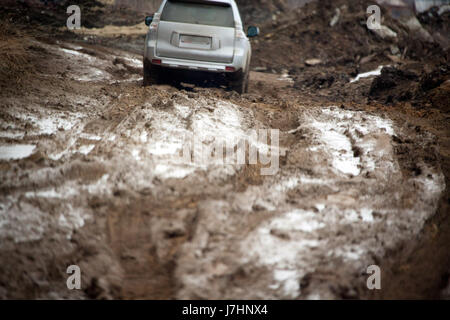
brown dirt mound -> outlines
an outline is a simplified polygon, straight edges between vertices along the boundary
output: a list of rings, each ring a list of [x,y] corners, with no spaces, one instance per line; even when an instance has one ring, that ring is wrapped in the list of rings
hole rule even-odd
[[[442,44],[426,42],[419,38],[416,33],[409,31],[401,22],[393,19],[382,7],[382,24],[397,33],[397,37],[384,39],[366,27],[368,16],[366,12],[368,5],[373,5],[373,1],[363,0],[324,0],[309,3],[302,7],[283,15],[283,19],[273,19],[261,25],[262,38],[253,42],[254,52],[253,66],[262,67],[278,72],[286,69],[293,73],[297,74],[305,71],[305,60],[313,58],[321,59],[323,67],[333,67],[338,66],[346,68],[348,73],[355,70],[364,72],[372,69],[383,63],[392,63],[393,56],[422,61],[438,55],[444,55]],[[448,14],[437,17],[427,17],[427,21],[424,26],[431,35],[439,31],[441,35],[445,32],[448,21]],[[338,20],[332,27],[330,24],[334,17]]]
[[[438,65],[429,72],[424,71],[421,76],[418,70],[414,71],[414,66],[407,65],[398,68],[392,67],[388,67],[383,69],[380,76],[376,77],[372,82],[369,93],[369,99],[375,101],[386,104],[400,103],[406,101],[410,101],[415,107],[431,107],[439,109],[447,113],[450,109],[450,88],[448,79],[450,79],[450,71],[448,65]]]
[[[382,69],[381,75],[373,80],[369,93],[369,97],[377,99],[385,99],[384,103],[391,103],[395,95],[398,101],[403,101],[408,100],[412,98],[412,93],[408,85],[402,91],[399,84],[403,82],[409,84],[418,79],[418,75],[408,70],[403,70],[392,67],[387,67]]]
[[[32,53],[28,49],[30,41],[30,37],[24,34],[21,30],[7,22],[2,22],[0,25],[0,82],[2,86],[10,82],[16,84],[22,82],[24,78],[34,70],[34,67],[32,63]]]

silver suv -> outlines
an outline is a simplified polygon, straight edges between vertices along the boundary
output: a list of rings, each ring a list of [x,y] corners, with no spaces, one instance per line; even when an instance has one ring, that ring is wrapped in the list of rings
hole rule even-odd
[[[166,68],[202,71],[214,73],[224,74],[229,88],[240,93],[247,93],[249,77],[249,68],[251,56],[251,46],[248,38],[259,35],[259,29],[251,25],[248,29],[247,34],[244,33],[242,22],[235,0],[163,0],[159,10],[151,16],[146,17],[145,22],[149,27],[145,42],[144,59],[144,85],[159,84]]]

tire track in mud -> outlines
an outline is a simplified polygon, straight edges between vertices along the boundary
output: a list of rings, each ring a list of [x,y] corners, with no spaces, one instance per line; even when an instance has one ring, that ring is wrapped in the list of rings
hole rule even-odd
[[[121,163],[123,167],[132,166],[141,177],[137,181],[135,173],[119,173],[121,185],[112,193],[130,206],[119,205],[119,208],[105,208],[108,216],[109,240],[125,268],[124,295],[129,298],[173,298],[176,292],[177,284],[173,275],[179,247],[191,238],[198,219],[198,202],[209,197],[220,197],[223,193],[231,191],[233,186],[225,181],[233,179],[234,171],[227,170],[211,163],[210,167],[217,171],[213,175],[205,176],[210,170],[207,165],[188,165],[189,170],[181,172],[185,181],[174,178],[180,174],[171,174],[166,170],[158,170],[159,163],[164,163],[169,170],[180,170],[180,165],[170,163],[170,157],[182,147],[183,134],[200,128],[212,130],[211,134],[224,131],[230,123],[218,116],[222,102],[213,99],[191,98],[194,94],[180,93],[176,90],[154,89],[131,89],[132,95],[118,100],[116,105],[133,105],[136,100],[144,103],[138,108],[132,107],[121,115],[109,134],[119,138],[105,147],[108,151],[100,151],[120,156],[121,160],[111,160],[117,163]],[[236,119],[237,106],[226,105],[224,109],[229,111],[231,119]],[[158,144],[164,140],[170,148],[166,149]],[[145,102],[142,96],[147,94],[152,97]],[[190,188],[192,184],[196,185],[195,189]],[[200,174],[204,179],[197,179]]]
[[[180,219],[177,212],[166,230],[157,219],[149,225],[158,225],[150,230],[159,236],[150,236],[158,264],[154,261],[148,265],[144,276],[155,273],[148,267],[158,265],[157,270],[169,265],[165,288],[179,298],[277,298],[291,299],[301,297],[300,284],[304,278],[309,298],[334,298],[352,293],[336,293],[337,289],[321,288],[321,283],[311,285],[316,279],[311,275],[324,272],[316,270],[326,261],[331,261],[338,273],[346,270],[341,290],[351,290],[356,275],[361,274],[364,267],[379,261],[386,250],[420,231],[425,220],[433,214],[443,189],[443,177],[435,168],[422,167],[424,175],[410,181],[407,187],[394,157],[391,142],[395,133],[391,121],[361,112],[352,112],[330,107],[314,112],[303,110],[299,128],[286,133],[290,135],[302,132],[304,145],[290,154],[286,162],[295,164],[284,168],[278,177],[266,178],[262,186],[248,186],[240,193],[232,192],[227,195],[208,180],[206,184],[216,192],[206,195],[202,189],[189,213],[185,212],[188,223],[197,222],[194,233],[186,232],[187,226],[176,222]],[[119,129],[132,128],[127,137],[136,136],[135,143],[152,144],[147,140],[141,141],[142,133],[135,119],[141,118],[141,124],[147,123],[145,118],[132,113]],[[152,190],[152,194],[166,193],[167,186],[176,195],[182,181],[172,185],[164,175],[159,177],[163,191],[159,191],[160,186],[140,185],[141,190]],[[160,207],[162,203],[174,210],[171,200],[164,197],[147,203],[148,207]],[[178,240],[167,250],[165,238],[175,236]],[[119,218],[119,230],[130,221]],[[420,203],[412,204],[418,193],[423,195]],[[302,261],[309,261],[306,266],[296,260],[298,255],[303,256]],[[137,188],[135,179],[125,190]],[[339,277],[332,270],[326,270],[329,277]],[[174,104],[170,104],[171,112],[179,112]],[[316,232],[319,240],[309,237],[311,232]],[[203,180],[195,173],[195,184]],[[139,275],[134,281],[142,284],[143,279]],[[395,192],[399,185],[403,185],[401,193]],[[298,196],[307,198],[299,204]],[[135,158],[139,163],[148,157]],[[163,103],[163,112],[167,112],[167,104]],[[172,254],[166,255],[160,251],[168,250]],[[131,296],[138,297],[134,291],[130,289]],[[335,243],[329,244],[330,239],[336,237]],[[191,193],[182,188],[183,195]],[[180,292],[172,291],[180,285]],[[237,282],[234,277],[245,278]],[[155,286],[148,285],[152,293]],[[159,297],[152,294],[143,297]],[[359,150],[355,157],[355,146]],[[406,234],[396,236],[400,231]],[[242,248],[236,253],[235,247]],[[128,120],[132,126],[125,125]],[[163,130],[164,125],[156,128]],[[300,170],[295,166],[301,164]]]

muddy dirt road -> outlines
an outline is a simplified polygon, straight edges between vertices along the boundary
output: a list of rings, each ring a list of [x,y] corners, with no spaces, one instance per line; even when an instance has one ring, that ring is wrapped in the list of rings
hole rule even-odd
[[[95,43],[77,37],[63,41],[42,37],[33,41],[29,49],[41,57],[36,75],[23,85],[2,88],[0,122],[0,298],[24,298],[225,299],[437,298],[441,294],[448,266],[446,243],[450,224],[448,220],[448,114],[434,111],[426,115],[410,106],[396,107],[305,98],[287,73],[251,73],[250,93],[243,96],[218,88],[189,85],[142,87],[142,57],[131,50]],[[218,142],[246,142],[265,152],[276,150],[280,155],[274,174],[264,175],[265,164],[224,163],[211,158],[180,162],[180,153],[186,146],[186,137],[196,137],[204,149]],[[367,269],[371,265],[379,265],[383,271],[382,290],[375,292],[366,289]],[[82,270],[82,291],[68,291],[66,267],[77,264]],[[254,132],[279,129],[279,146],[255,139]],[[238,143],[225,146],[231,160],[239,156]],[[358,81],[370,83],[372,76]]]

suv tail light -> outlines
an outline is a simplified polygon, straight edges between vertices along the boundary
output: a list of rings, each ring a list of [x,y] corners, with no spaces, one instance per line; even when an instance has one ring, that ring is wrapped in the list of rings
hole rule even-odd
[[[149,27],[150,31],[150,34],[153,39],[156,39],[156,36],[160,20],[160,13],[155,13],[153,19],[153,20]]]
[[[235,35],[236,39],[245,39],[246,37],[245,33],[242,30],[236,29]]]

